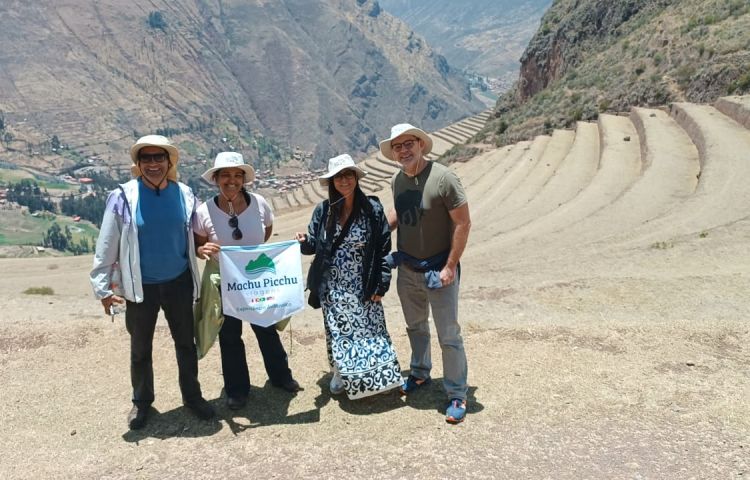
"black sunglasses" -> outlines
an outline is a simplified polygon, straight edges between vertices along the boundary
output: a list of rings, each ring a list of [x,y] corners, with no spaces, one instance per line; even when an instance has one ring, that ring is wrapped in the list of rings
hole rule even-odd
[[[164,162],[168,159],[168,155],[165,153],[154,153],[152,154],[145,153],[137,155],[139,162],[146,163],[159,163]]]
[[[234,229],[232,233],[232,238],[235,240],[239,240],[243,238],[243,234],[242,232],[238,227],[238,217],[235,215],[230,218],[228,222],[229,226]]]

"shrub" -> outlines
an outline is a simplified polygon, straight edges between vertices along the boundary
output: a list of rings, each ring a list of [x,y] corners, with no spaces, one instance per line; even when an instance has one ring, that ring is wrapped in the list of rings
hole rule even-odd
[[[54,295],[54,290],[50,287],[29,287],[22,293],[30,295]]]
[[[735,92],[739,93],[743,93],[750,90],[750,72],[745,74],[730,84],[727,88],[728,94],[734,94]]]
[[[150,28],[164,30],[167,26],[166,20],[164,18],[163,14],[159,11],[151,11],[148,16],[148,24]]]
[[[495,131],[496,134],[503,134],[507,130],[509,126],[507,122],[503,119],[498,125]]]

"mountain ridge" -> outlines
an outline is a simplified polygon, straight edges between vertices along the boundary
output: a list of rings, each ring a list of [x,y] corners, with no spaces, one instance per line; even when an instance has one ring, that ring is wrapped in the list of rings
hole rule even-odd
[[[209,157],[212,151],[234,147],[253,159],[263,154],[251,146],[262,137],[290,152],[298,146],[320,160],[338,151],[363,152],[373,147],[391,124],[407,119],[433,129],[481,109],[481,104],[472,99],[467,86],[423,40],[415,37],[401,22],[376,8],[377,2],[347,0],[262,2],[182,0],[167,2],[137,0],[126,5],[113,1],[67,0],[60,2],[17,3],[0,7],[0,37],[6,47],[0,55],[0,110],[12,139],[0,146],[0,154],[16,163],[53,169],[65,168],[92,155],[100,155],[105,163],[124,163],[126,150],[136,135],[162,130],[184,145],[187,155]],[[55,156],[48,143],[54,135],[71,150],[66,157]],[[332,54],[329,49],[348,45],[352,48]]]

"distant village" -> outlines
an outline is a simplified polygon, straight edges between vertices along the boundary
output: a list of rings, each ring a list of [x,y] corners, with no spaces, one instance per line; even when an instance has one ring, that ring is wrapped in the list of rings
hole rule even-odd
[[[62,195],[51,192],[50,197],[54,199],[59,199],[64,195],[74,194],[78,197],[84,197],[96,194],[96,178],[111,178],[113,173],[128,176],[129,172],[129,166],[120,166],[114,167],[103,165],[103,159],[98,155],[91,155],[85,160],[87,164],[71,172],[52,177],[56,181],[77,188],[77,193],[72,189]],[[266,195],[282,194],[315,180],[324,173],[325,169],[306,170],[288,173],[279,173],[295,169],[282,166],[279,171],[268,169],[257,170],[252,189],[262,191]],[[195,175],[202,186],[214,188],[199,176],[211,161],[205,158],[197,159],[182,156],[181,161],[182,172],[189,170],[201,172]],[[296,147],[290,158],[296,165],[309,165],[312,159],[313,154]],[[0,185],[0,209],[9,210],[25,208],[8,200],[8,188]],[[73,216],[73,221],[79,221],[80,217]]]

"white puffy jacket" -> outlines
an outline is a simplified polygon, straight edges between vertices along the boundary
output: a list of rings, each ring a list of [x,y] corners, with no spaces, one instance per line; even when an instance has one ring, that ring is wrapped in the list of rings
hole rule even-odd
[[[129,301],[139,303],[143,301],[137,225],[134,214],[137,210],[138,198],[138,181],[134,179],[120,186],[109,194],[96,247],[90,279],[96,298],[101,300],[114,294],[122,295]],[[193,192],[186,184],[176,182],[180,189],[185,207],[184,231],[187,238],[189,265],[193,281],[193,302],[197,301],[200,291],[199,279],[192,228],[192,221],[197,205]],[[116,281],[118,267],[120,276],[119,285],[113,285],[113,276]]]

